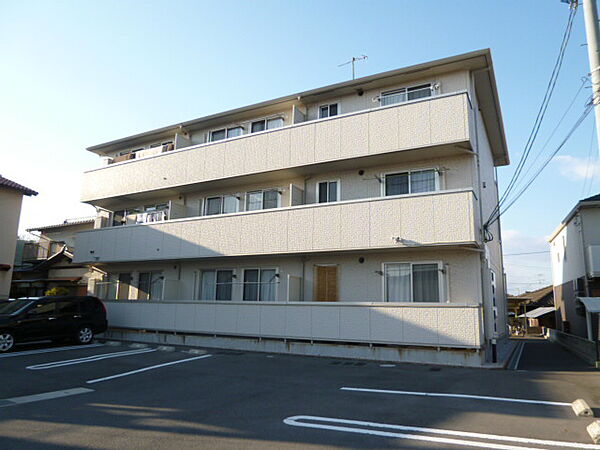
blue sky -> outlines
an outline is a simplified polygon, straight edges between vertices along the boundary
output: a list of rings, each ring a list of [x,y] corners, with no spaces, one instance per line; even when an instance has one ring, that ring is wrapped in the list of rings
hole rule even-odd
[[[100,2],[4,0],[0,4],[0,128],[3,138],[0,153],[0,174],[40,191],[40,196],[24,200],[20,229],[95,213],[91,207],[78,203],[82,171],[98,166],[98,157],[84,150],[87,146],[204,115],[348,79],[350,68],[337,66],[354,55],[368,54],[368,60],[357,64],[357,77],[483,48],[491,47],[513,166],[499,169],[501,190],[510,178],[532,125],[554,63],[568,14],[568,6],[558,1],[405,1],[105,1]],[[585,171],[593,130],[592,115],[528,192],[502,219],[505,254],[548,250],[545,240],[580,197],[600,192],[600,168],[596,157],[593,170]],[[588,72],[582,9],[578,14],[559,83],[538,142],[543,145]],[[550,283],[548,254],[506,256],[509,289],[514,292]],[[590,90],[585,88],[547,149],[561,139],[580,112]],[[591,154],[598,155],[595,139]]]

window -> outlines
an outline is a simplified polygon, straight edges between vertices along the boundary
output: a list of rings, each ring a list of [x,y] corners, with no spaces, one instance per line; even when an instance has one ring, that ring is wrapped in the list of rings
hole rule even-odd
[[[248,192],[246,195],[246,210],[249,211],[264,209],[278,208],[279,204],[279,191],[275,189],[265,190]]]
[[[244,269],[243,296],[243,301],[275,301],[276,297],[276,289],[278,282],[278,277],[276,269]]]
[[[79,314],[79,302],[75,301],[62,300],[57,302],[57,306],[56,306],[58,314],[64,314],[68,315],[73,314]]]
[[[317,184],[317,199],[318,203],[334,202],[339,200],[338,190],[339,186],[339,181],[325,181]]]
[[[437,189],[437,170],[422,170],[420,171],[416,171],[391,174],[386,174],[384,178],[384,194],[385,196],[434,191]]]
[[[227,128],[211,131],[210,136],[210,141],[212,142],[229,138],[243,135],[243,128],[239,126],[235,127]]]
[[[380,98],[380,105],[383,106],[404,102],[421,98],[430,97],[432,94],[431,83],[422,85],[394,90],[381,93]]]
[[[322,105],[319,109],[319,118],[325,118],[334,116],[338,115],[338,105],[339,104],[335,103],[334,104]]]
[[[212,197],[206,199],[205,206],[205,215],[213,215],[220,214],[233,213],[238,211],[239,203],[238,197],[233,195],[228,195],[224,196]]]
[[[161,272],[156,271],[154,272],[140,272],[138,282],[138,300],[162,300],[163,294],[164,277]]]
[[[33,308],[28,311],[28,314],[34,314],[37,316],[52,316],[55,312],[55,302],[51,301],[49,302],[39,303]]]
[[[384,265],[384,300],[388,302],[439,302],[440,298],[439,267],[438,263],[421,263],[417,264],[407,263],[388,263]]]
[[[284,124],[284,119],[281,117],[274,118],[268,119],[263,119],[252,122],[251,127],[251,132],[253,133],[263,131],[267,129],[272,129],[282,127]]]
[[[233,270],[205,270],[201,273],[200,296],[199,295],[200,300],[211,301],[215,300],[222,301],[228,301],[232,300],[232,290],[234,274],[233,275]]]
[[[133,221],[129,223],[135,222],[137,215],[142,212],[142,208],[137,207],[135,208],[131,208],[122,210],[114,211],[113,214],[113,226],[119,226],[127,224],[127,216],[136,216],[132,218],[130,218]]]

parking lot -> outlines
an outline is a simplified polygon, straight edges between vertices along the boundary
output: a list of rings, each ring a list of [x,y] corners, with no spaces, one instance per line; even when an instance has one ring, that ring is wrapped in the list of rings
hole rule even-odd
[[[531,370],[485,370],[288,356],[208,349],[190,353],[189,349],[163,349],[137,346],[96,344],[85,347],[20,346],[14,353],[0,355],[0,365],[3,382],[0,386],[0,433],[3,449],[56,448],[255,448],[364,447],[425,448],[595,448],[585,429],[592,419],[575,416],[568,403],[582,397],[594,407],[600,406],[600,378],[594,370],[537,370],[528,362],[518,364]]]

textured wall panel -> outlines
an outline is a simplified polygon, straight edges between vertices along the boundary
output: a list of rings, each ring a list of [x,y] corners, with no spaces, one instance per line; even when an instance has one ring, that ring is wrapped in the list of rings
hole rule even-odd
[[[466,93],[443,97],[434,97],[426,100],[360,112],[346,116],[342,115],[318,122],[306,123],[267,132],[247,135],[230,141],[209,143],[199,147],[164,153],[151,157],[112,165],[85,173],[82,194],[82,201],[89,201],[170,187],[187,185],[217,179],[301,166],[316,162],[364,156],[469,139],[468,126],[470,114]]]
[[[352,341],[358,340],[367,341],[369,340],[369,308],[353,307],[348,307],[340,306],[339,327],[339,339],[343,341],[345,340]]]
[[[236,332],[242,334],[260,335],[260,308],[256,308],[251,305],[238,305],[237,310],[237,321]]]
[[[286,307],[276,306],[268,306],[264,305],[260,307],[261,316],[260,321],[260,336],[285,336],[286,318]]]

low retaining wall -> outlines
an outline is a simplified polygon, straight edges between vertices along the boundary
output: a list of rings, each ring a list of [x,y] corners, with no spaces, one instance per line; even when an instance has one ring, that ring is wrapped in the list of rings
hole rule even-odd
[[[580,337],[552,329],[546,329],[546,336],[549,340],[559,344],[583,360],[598,367],[600,362],[598,351],[597,343]]]

